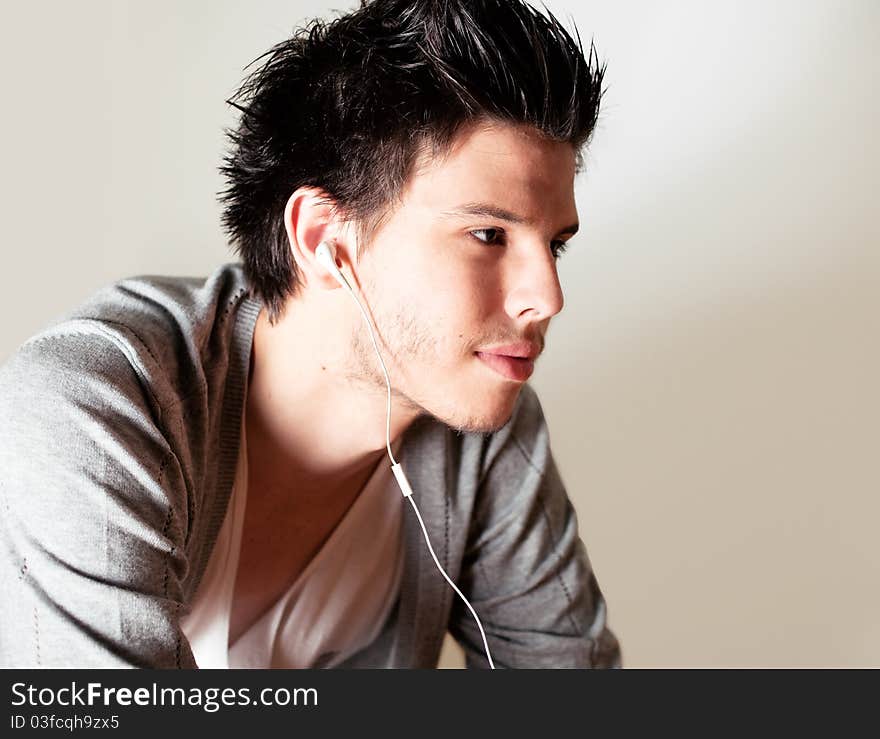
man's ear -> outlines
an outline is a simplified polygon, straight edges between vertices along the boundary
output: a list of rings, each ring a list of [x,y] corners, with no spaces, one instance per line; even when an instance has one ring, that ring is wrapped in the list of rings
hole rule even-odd
[[[290,197],[285,205],[284,221],[292,257],[301,283],[323,289],[334,289],[340,287],[339,283],[316,259],[315,252],[321,241],[330,240],[334,241],[337,265],[344,271],[351,266],[350,253],[343,237],[345,231],[342,227],[334,210],[334,203],[325,192],[317,188],[303,187],[297,189]]]

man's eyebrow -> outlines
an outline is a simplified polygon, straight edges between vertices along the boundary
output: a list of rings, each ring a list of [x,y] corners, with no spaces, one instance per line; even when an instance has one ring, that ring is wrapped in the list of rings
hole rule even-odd
[[[482,216],[517,224],[530,225],[530,220],[491,203],[473,202],[451,209],[443,211],[442,215],[451,217],[470,216]],[[579,223],[574,223],[559,230],[558,234],[576,234],[579,228]]]

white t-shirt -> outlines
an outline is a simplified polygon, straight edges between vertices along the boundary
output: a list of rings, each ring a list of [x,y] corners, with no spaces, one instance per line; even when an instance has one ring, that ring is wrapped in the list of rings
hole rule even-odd
[[[188,614],[182,620],[182,628],[191,645],[197,665],[201,668],[292,668],[332,667],[373,641],[382,628],[399,593],[403,560],[402,497],[395,484],[389,463],[381,461],[365,487],[313,559],[286,592],[230,645],[229,622],[246,507],[248,472],[244,422],[234,483],[224,521]]]

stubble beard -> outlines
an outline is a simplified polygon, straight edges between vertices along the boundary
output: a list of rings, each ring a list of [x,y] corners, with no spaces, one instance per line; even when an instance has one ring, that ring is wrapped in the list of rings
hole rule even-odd
[[[392,400],[411,410],[415,411],[418,417],[428,416],[460,433],[474,433],[483,434],[495,432],[504,426],[511,417],[509,412],[504,419],[489,420],[476,414],[462,413],[460,409],[432,410],[429,402],[401,389],[401,381],[395,372],[395,367],[441,366],[441,358],[435,354],[436,341],[424,328],[419,325],[412,314],[398,313],[392,318],[377,318],[375,323],[387,328],[378,330],[376,338],[390,376]],[[387,393],[386,381],[365,324],[361,323],[353,332],[350,343],[351,349],[351,361],[346,376],[352,383],[362,386],[370,392]]]

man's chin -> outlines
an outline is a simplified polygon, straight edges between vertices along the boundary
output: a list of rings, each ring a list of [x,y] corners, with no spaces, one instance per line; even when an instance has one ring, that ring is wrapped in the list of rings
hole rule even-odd
[[[448,423],[448,425],[460,433],[483,434],[489,434],[497,432],[506,425],[510,418],[510,414],[508,417],[502,421],[476,420],[469,420],[462,423]]]
[[[512,416],[519,393],[518,391],[490,403],[484,395],[479,403],[463,401],[455,408],[442,413],[430,414],[435,418],[446,425],[462,433],[474,433],[483,434],[496,432],[506,425]]]

